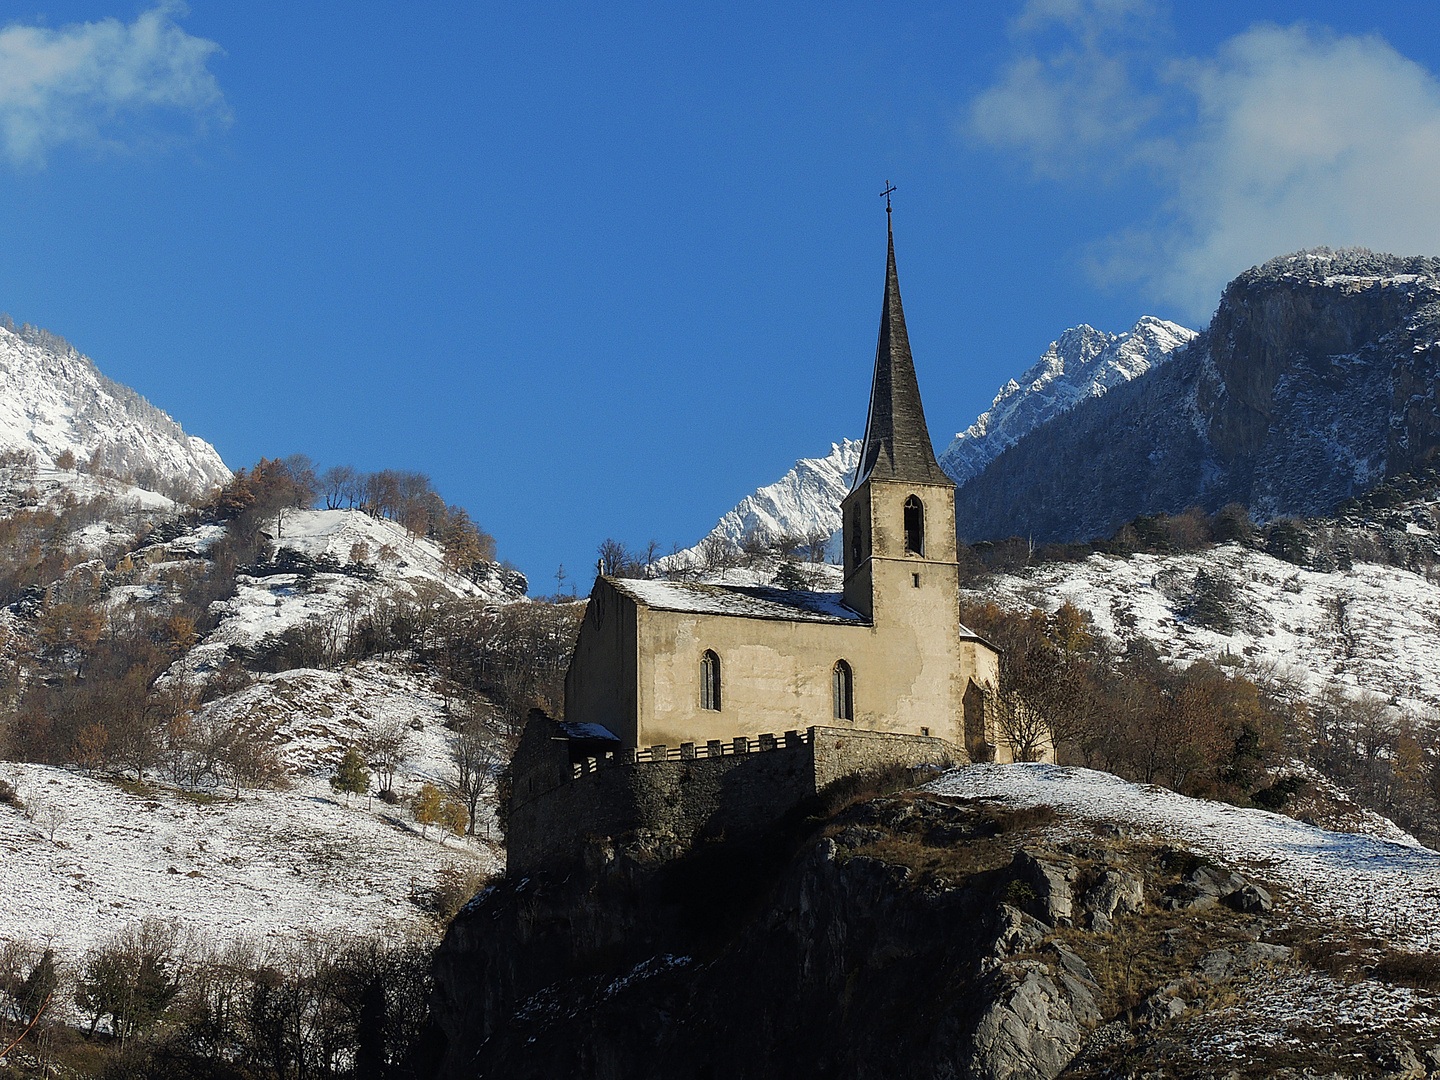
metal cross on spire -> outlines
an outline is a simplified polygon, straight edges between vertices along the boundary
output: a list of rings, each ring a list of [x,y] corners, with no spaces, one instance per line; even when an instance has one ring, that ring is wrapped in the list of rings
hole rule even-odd
[[[887,221],[888,222],[891,212],[890,194],[898,189],[887,180],[886,182],[886,189],[880,195],[886,199],[886,203]]]

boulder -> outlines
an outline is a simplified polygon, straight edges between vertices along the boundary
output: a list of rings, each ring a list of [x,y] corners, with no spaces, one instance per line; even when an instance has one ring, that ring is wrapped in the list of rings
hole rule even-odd
[[[1056,858],[1053,853],[1023,848],[1016,852],[1012,867],[1018,878],[1031,886],[1035,893],[1039,917],[1053,926],[1072,926],[1074,904],[1071,883],[1077,875],[1075,867]]]
[[[1017,972],[1006,971],[990,996],[991,1003],[981,1016],[973,1038],[973,1051],[967,1075],[980,1080],[1016,1080],[1021,1077],[1037,1080],[1053,1080],[1072,1060],[1082,1044],[1081,1030],[1068,997],[1049,977],[1030,968]]]
[[[1088,915],[1090,928],[1098,932],[1109,932],[1114,916],[1141,911],[1145,905],[1143,882],[1136,875],[1108,868],[1098,882],[1086,892],[1082,901],[1082,907]]]
[[[1412,1045],[1400,1036],[1387,1032],[1375,1038],[1368,1048],[1368,1055],[1385,1080],[1421,1080],[1426,1074],[1426,1068]]]
[[[1254,914],[1270,911],[1273,907],[1273,898],[1265,889],[1255,883],[1247,883],[1242,887],[1225,895],[1222,900],[1226,905],[1239,912]]]
[[[1035,948],[1050,932],[1050,928],[1032,916],[1010,905],[1001,904],[997,914],[998,926],[995,933],[994,955],[1005,956]]]

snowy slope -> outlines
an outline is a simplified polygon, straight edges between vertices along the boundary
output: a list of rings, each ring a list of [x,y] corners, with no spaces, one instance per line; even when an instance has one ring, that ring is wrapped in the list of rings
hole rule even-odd
[[[441,549],[430,540],[412,537],[400,524],[352,509],[289,511],[278,528],[269,529],[276,547],[298,550],[312,557],[330,554],[344,564],[359,560],[374,567],[378,577],[372,581],[341,573],[317,573],[306,582],[299,574],[238,575],[236,595],[215,605],[221,621],[207,637],[178,660],[169,674],[202,680],[225,662],[232,649],[251,649],[266,637],[305,623],[339,623],[362,614],[369,606],[391,595],[415,597],[428,593],[445,598],[472,598],[494,603],[508,603],[524,597],[527,584],[523,574],[492,565],[490,577],[478,582],[445,570]],[[224,532],[220,526],[201,526],[195,531],[137,553],[137,559],[154,559],[160,565],[199,557]],[[153,596],[153,587],[141,583],[112,590],[111,604],[129,601],[145,602]]]
[[[1416,709],[1440,708],[1440,586],[1419,574],[1389,566],[1357,562],[1352,571],[1323,572],[1302,568],[1233,543],[1208,551],[1166,556],[1139,554],[1124,558],[1098,554],[1078,563],[1049,563],[1014,574],[995,575],[978,592],[1011,610],[1053,610],[1067,601],[1091,615],[1098,629],[1119,643],[1147,639],[1163,654],[1180,661],[1237,657],[1251,670],[1278,672],[1297,680],[1305,694],[1316,695],[1328,684],[1393,697]],[[1186,590],[1200,569],[1228,577],[1236,585],[1239,617],[1233,634],[1223,634],[1183,619],[1178,613]]]
[[[838,443],[833,443],[829,454],[824,458],[801,459],[779,480],[746,497],[722,517],[705,539],[718,538],[732,551],[738,551],[745,540],[754,538],[767,542],[785,536],[807,537],[820,534],[830,538],[840,527],[840,502],[849,490],[859,459],[861,444],[860,440],[843,439]],[[669,557],[670,562],[686,565],[694,561],[698,553],[698,546]]]
[[[279,753],[293,772],[290,790],[245,790],[237,801],[225,791],[196,798],[159,786],[137,798],[112,781],[41,765],[0,762],[0,779],[8,779],[35,813],[33,819],[6,805],[0,809],[0,938],[52,944],[69,959],[117,927],[149,917],[178,921],[211,941],[288,936],[314,931],[401,934],[423,930],[426,918],[410,900],[450,868],[489,874],[501,869],[501,850],[482,838],[493,831],[493,807],[482,806],[481,839],[458,839],[432,827],[423,839],[405,808],[357,797],[350,807],[332,793],[327,782],[342,751],[388,722],[403,721],[409,731],[408,758],[396,774],[396,791],[412,796],[423,782],[442,780],[449,769],[444,700],[434,678],[410,672],[402,661],[370,660],[341,671],[294,670],[260,677],[251,687],[206,705],[201,713],[275,729]],[[58,808],[61,819],[50,840],[48,814]]]
[[[134,474],[146,486],[179,482],[202,490],[229,479],[231,474],[210,443],[184,433],[179,424],[132,390],[104,377],[92,362],[59,338],[32,327],[0,323],[0,449],[32,449],[41,464],[50,465],[67,449],[83,464],[98,454],[105,468],[118,475]]]
[[[1186,797],[1158,787],[1133,784],[1107,773],[1048,765],[990,765],[958,769],[930,785],[930,791],[967,798],[998,798],[1017,806],[1049,805],[1070,813],[1088,823],[1120,822],[1133,831],[1177,843],[1278,887],[1301,914],[1346,923],[1358,933],[1371,933],[1400,947],[1426,948],[1440,935],[1440,855],[1397,831],[1390,838],[1327,831],[1278,814]]]
[[[1100,397],[1114,386],[1133,379],[1169,359],[1173,353],[1197,336],[1195,331],[1148,315],[1140,319],[1130,331],[1118,334],[1105,333],[1084,324],[1064,332],[1037,362],[1017,380],[1012,379],[997,393],[990,408],[965,431],[958,433],[938,459],[943,469],[960,486],[978,474],[999,454],[1034,429],[1089,398]]]
[[[291,791],[246,791],[238,801],[224,796],[207,803],[159,789],[146,798],[129,795],[112,782],[49,766],[9,763],[0,770],[40,812],[34,821],[8,805],[0,805],[0,938],[51,945],[70,962],[99,939],[147,917],[176,921],[209,942],[286,937],[321,931],[398,935],[421,930],[426,918],[409,900],[413,891],[430,887],[449,866],[497,872],[501,861],[490,848],[452,837],[442,842],[433,828],[425,840],[400,811],[377,801],[369,810],[362,798],[348,807],[319,782],[304,782]],[[50,840],[46,811],[61,806],[64,816]]]

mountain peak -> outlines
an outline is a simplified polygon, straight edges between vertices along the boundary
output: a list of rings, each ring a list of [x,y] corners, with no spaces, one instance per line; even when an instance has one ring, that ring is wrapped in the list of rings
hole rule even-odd
[[[996,395],[989,410],[981,414],[969,428],[959,433],[940,457],[940,464],[958,485],[978,475],[997,456],[1035,428],[1074,407],[1079,402],[1105,394],[1110,388],[1135,378],[1169,359],[1171,355],[1196,337],[1195,331],[1153,316],[1144,316],[1128,331],[1114,335],[1082,323],[1063,332],[1033,366],[1017,379],[1009,380]]]

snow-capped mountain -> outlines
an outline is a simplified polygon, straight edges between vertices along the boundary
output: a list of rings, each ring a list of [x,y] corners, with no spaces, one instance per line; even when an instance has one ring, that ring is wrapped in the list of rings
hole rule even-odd
[[[1174,323],[1146,315],[1129,331],[1113,335],[1084,325],[1067,330],[1019,380],[1012,379],[997,393],[991,408],[957,436],[938,461],[958,485],[979,474],[992,459],[1035,428],[1089,398],[1093,398],[1162,364],[1196,336],[1196,332]],[[701,544],[719,539],[731,550],[739,550],[746,540],[772,541],[782,536],[812,537],[822,532],[829,538],[841,527],[839,504],[849,489],[861,450],[861,440],[841,439],[825,458],[801,459],[780,480],[756,491],[727,512]],[[698,558],[699,545],[669,558],[688,565]]]
[[[722,517],[700,545],[717,538],[731,550],[738,551],[747,540],[773,541],[783,536],[810,538],[822,534],[829,539],[841,526],[840,503],[850,488],[861,450],[861,440],[844,439],[832,444],[830,453],[824,458],[801,459],[779,480],[746,497]],[[698,551],[698,545],[669,558],[689,564]]]
[[[1099,397],[1115,386],[1132,380],[1169,359],[1172,354],[1198,336],[1196,331],[1152,316],[1144,316],[1127,332],[1112,335],[1085,324],[1066,330],[1018,380],[1012,379],[1000,389],[989,408],[966,430],[959,433],[938,459],[943,469],[960,486],[981,472],[994,458],[1032,430],[1087,399]]]
[[[1039,542],[1081,540],[1111,535],[1120,524],[1142,514],[1174,513],[1196,504],[1209,511],[1236,501],[1263,521],[1286,515],[1320,516],[1387,476],[1428,469],[1440,444],[1440,259],[1318,249],[1280,257],[1244,272],[1227,286],[1209,327],[1173,359],[1032,429],[961,487],[956,498],[962,538],[973,542],[1021,535]]]
[[[93,362],[56,335],[29,325],[17,327],[7,318],[0,319],[0,449],[32,450],[41,465],[51,465],[68,450],[81,465],[94,460],[109,473],[133,477],[140,487],[151,489],[181,485],[200,490],[228,480],[232,474],[213,447],[202,439],[187,435],[173,419],[129,388],[104,377]]]

